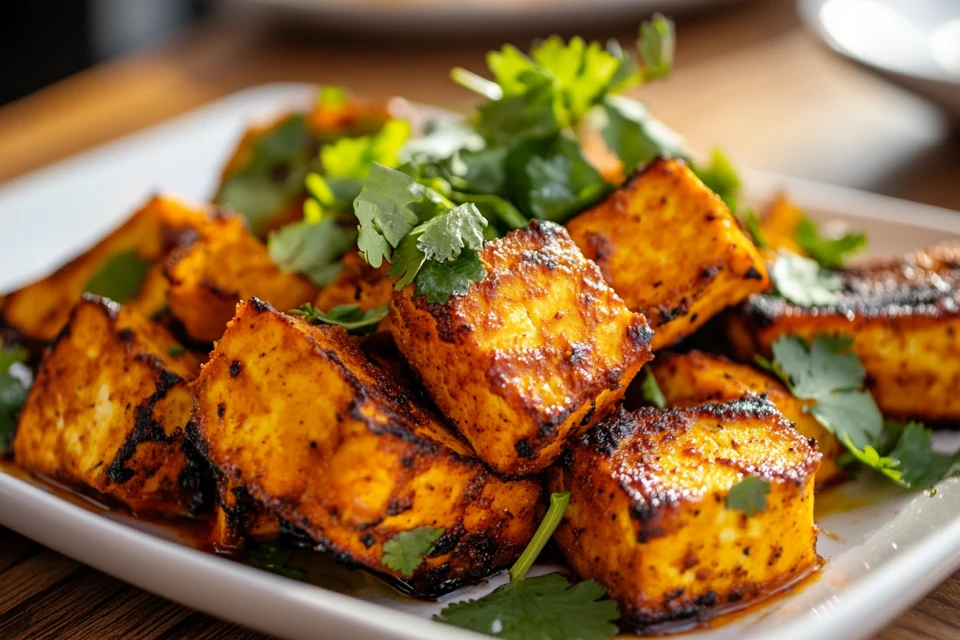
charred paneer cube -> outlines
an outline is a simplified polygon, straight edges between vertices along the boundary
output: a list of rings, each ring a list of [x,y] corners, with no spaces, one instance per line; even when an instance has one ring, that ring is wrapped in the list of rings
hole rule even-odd
[[[136,513],[170,517],[191,515],[203,507],[210,482],[207,467],[185,436],[194,403],[187,383],[196,377],[200,363],[197,356],[182,349],[165,329],[133,311],[105,299],[86,294],[74,308],[65,327],[47,351],[21,413],[13,445],[15,461],[24,468],[127,506]]]
[[[198,235],[195,241],[179,248],[170,255],[164,272],[170,284],[169,297],[170,312],[182,323],[188,335],[196,341],[211,342],[219,339],[233,315],[239,300],[255,296],[285,310],[295,308],[314,299],[319,291],[310,281],[300,275],[284,272],[271,260],[267,247],[248,232],[245,220],[236,216],[219,216]]]
[[[712,611],[743,606],[776,592],[818,567],[813,506],[814,477],[820,456],[768,401],[756,396],[736,402],[666,410],[645,408],[632,412],[622,411],[583,436],[548,473],[548,486],[552,492],[571,491],[571,501],[554,538],[578,576],[598,580],[618,603],[625,623],[638,629],[664,622],[711,616]],[[742,480],[755,475],[769,484],[764,504],[751,503],[758,511],[741,510],[746,506],[727,502],[731,492]]]
[[[813,443],[823,456],[816,476],[816,485],[818,489],[838,483],[847,477],[838,464],[838,459],[846,450],[836,437],[805,410],[805,401],[794,397],[779,380],[748,365],[735,363],[723,357],[706,354],[698,351],[685,353],[660,353],[652,364],[652,370],[668,406],[693,406],[704,403],[732,401],[754,394],[764,395],[787,419],[794,423],[799,433]]]
[[[632,312],[602,278],[595,264],[585,258],[560,225],[535,220],[528,228],[516,230],[485,245],[480,255],[487,272],[483,281],[472,283],[467,294],[453,296],[444,304],[430,304],[422,297],[413,297],[413,286],[395,294],[387,323],[399,349],[439,407],[487,464],[508,476],[541,472],[560,455],[568,439],[590,428],[612,411],[643,364],[652,358],[648,345],[652,334],[642,315]]]
[[[281,529],[281,520],[253,497],[245,486],[232,481],[221,473],[215,473],[217,486],[217,502],[214,512],[214,519],[210,534],[209,546],[218,551],[231,551],[243,548],[250,541],[278,539]]]
[[[344,256],[342,269],[335,279],[321,290],[314,303],[317,309],[328,311],[334,307],[342,305],[358,305],[364,312],[388,305],[393,297],[393,282],[388,276],[389,264],[384,264],[379,268],[374,268],[361,258],[357,251],[351,251]]]
[[[242,303],[194,386],[196,402],[195,422],[201,451],[233,485],[245,487],[251,497],[343,559],[394,579],[417,596],[433,597],[464,584],[474,583],[515,561],[529,541],[536,527],[542,489],[538,480],[506,481],[491,473],[437,416],[364,356],[357,339],[335,326],[313,326],[301,318],[285,315],[255,299]]]
[[[769,278],[759,253],[720,198],[704,185],[682,161],[659,159],[636,174],[603,202],[572,219],[567,226],[570,236],[588,258],[597,263],[604,277],[630,308],[645,315],[654,331],[651,348],[655,351],[673,344],[691,334],[721,310],[769,287]]]
[[[162,259],[182,241],[193,234],[207,222],[207,211],[189,206],[170,198],[157,196],[153,198],[122,225],[90,249],[45,278],[9,294],[0,310],[0,319],[26,337],[46,342],[53,339],[67,321],[70,311],[85,291],[104,294],[150,318],[167,306],[167,282],[163,275]],[[120,279],[119,285],[110,286],[103,280]]]
[[[819,334],[844,334],[853,337],[853,346],[867,374],[867,384],[883,414],[890,418],[923,420],[932,423],[960,423],[960,397],[954,392],[960,384],[960,277],[960,243],[952,242],[894,260],[883,260],[838,271],[842,290],[833,304],[805,308],[773,295],[753,295],[728,323],[728,333],[738,357],[751,360],[755,354],[769,354],[772,343],[782,336],[793,334],[809,339]]]

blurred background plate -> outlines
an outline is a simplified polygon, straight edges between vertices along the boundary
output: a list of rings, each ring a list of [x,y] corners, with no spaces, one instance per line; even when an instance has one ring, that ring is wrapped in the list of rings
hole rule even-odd
[[[738,0],[223,0],[225,4],[253,7],[284,17],[309,20],[327,29],[336,28],[360,32],[379,32],[401,37],[425,33],[448,34],[452,33],[495,34],[532,30],[541,33],[549,29],[559,29],[606,23],[619,19],[635,19],[660,11],[674,15],[692,8],[728,4]]]
[[[808,26],[829,46],[838,53],[939,104],[960,119],[960,0],[799,0],[800,13]]]

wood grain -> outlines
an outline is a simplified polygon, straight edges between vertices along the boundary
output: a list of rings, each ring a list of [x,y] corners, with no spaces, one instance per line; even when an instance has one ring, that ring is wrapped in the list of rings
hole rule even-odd
[[[949,120],[932,106],[839,59],[819,46],[800,26],[791,0],[764,0],[679,20],[678,68],[671,80],[644,88],[643,95],[659,118],[686,135],[695,150],[723,146],[737,163],[960,209],[960,136]],[[488,40],[369,41],[340,34],[308,31],[234,13],[215,17],[165,47],[81,73],[0,110],[0,180],[6,180],[137,129],[171,117],[242,88],[266,82],[303,81],[345,85],[365,95],[402,94],[411,99],[456,108],[468,107],[472,98],[447,80],[451,66],[482,69],[484,51],[500,43],[499,34]],[[0,527],[0,638],[265,638],[258,633],[223,622],[133,588]],[[960,638],[960,572],[877,636],[885,640]],[[585,30],[587,37],[631,36],[629,28]]]

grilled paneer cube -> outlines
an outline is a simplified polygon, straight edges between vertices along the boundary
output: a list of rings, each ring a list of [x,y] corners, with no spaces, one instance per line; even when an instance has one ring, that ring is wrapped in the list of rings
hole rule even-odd
[[[393,282],[388,276],[389,264],[384,264],[379,268],[374,268],[361,258],[357,250],[344,255],[342,269],[335,279],[321,290],[314,303],[315,308],[326,311],[340,305],[357,305],[364,311],[372,310],[389,304],[393,295]]]
[[[243,303],[195,384],[197,434],[207,458],[233,485],[244,486],[253,498],[342,558],[400,581],[417,596],[431,597],[478,580],[514,562],[530,539],[536,527],[541,487],[538,480],[506,481],[492,474],[430,410],[420,405],[385,372],[367,361],[356,339],[337,327],[311,325],[303,319],[282,314],[256,299]],[[404,546],[407,532],[418,531],[440,535],[434,542],[418,549]],[[395,546],[401,555],[413,553],[413,565],[397,561]]]
[[[948,243],[895,260],[880,261],[839,271],[843,290],[834,304],[818,307],[803,307],[772,295],[752,296],[728,325],[729,336],[739,357],[746,359],[757,353],[769,354],[771,344],[782,335],[795,334],[809,339],[818,334],[848,334],[854,339],[853,347],[867,372],[867,383],[884,415],[891,418],[924,420],[929,422],[956,423],[960,420],[960,396],[956,393],[960,380],[960,324],[960,243]]]
[[[708,189],[681,161],[661,159],[639,172],[603,202],[571,220],[567,226],[571,237],[587,257],[597,263],[604,277],[630,308],[646,315],[654,331],[651,348],[655,351],[675,343],[695,331],[717,312],[769,287],[769,280],[761,257],[720,198]]]
[[[282,309],[292,309],[315,298],[318,290],[310,281],[298,275],[283,272],[271,259],[266,246],[249,233],[244,219],[234,216],[220,216],[209,225],[194,242],[178,249],[170,256],[165,273],[170,282],[169,299],[170,309],[174,316],[181,321],[188,335],[196,341],[211,342],[220,338],[228,322],[234,315],[237,303],[242,299],[256,296]]]
[[[95,277],[105,269],[123,273],[109,273],[109,277],[130,277],[129,270],[138,266],[125,263],[151,263],[141,281],[132,283],[135,287],[129,291],[131,297],[115,300],[150,318],[167,306],[167,282],[163,276],[161,260],[185,237],[193,233],[207,221],[207,212],[165,197],[154,197],[121,226],[85,253],[59,268],[55,273],[8,295],[0,311],[0,319],[23,335],[36,340],[49,341],[55,337],[66,322],[73,306],[90,287]],[[119,261],[111,267],[110,260]]]
[[[775,592],[811,571],[819,562],[815,549],[817,529],[813,522],[814,478],[820,456],[768,402],[757,396],[736,402],[666,410],[646,408],[613,416],[583,436],[549,473],[548,486],[552,492],[570,491],[573,496],[554,538],[578,576],[597,579],[619,603],[624,622],[640,629],[651,624],[710,615],[712,609],[743,606]],[[729,493],[742,479],[755,475],[770,483],[765,508],[751,515],[725,504]]]
[[[91,490],[125,505],[135,512],[169,517],[189,515],[203,505],[207,469],[191,444],[183,436],[194,405],[187,384],[199,372],[199,358],[183,350],[166,330],[133,311],[87,293],[72,312],[60,336],[49,347],[21,413],[13,447],[15,459],[20,466],[82,490]]]
[[[772,259],[778,250],[785,250],[801,256],[807,255],[796,241],[797,229],[804,217],[803,211],[797,206],[785,195],[780,195],[761,219],[761,231],[764,239],[769,249],[767,257]]]
[[[217,479],[218,491],[218,503],[215,509],[214,522],[211,533],[209,544],[213,549],[227,551],[242,548],[248,540],[275,539],[280,535],[281,520],[251,496],[246,487],[231,481],[221,474]]]
[[[480,255],[487,272],[483,281],[472,283],[466,295],[454,295],[444,304],[430,304],[422,297],[413,297],[413,286],[395,294],[387,322],[399,349],[421,379],[437,406],[456,426],[484,461],[505,475],[522,475],[540,472],[559,456],[568,439],[586,430],[611,412],[642,365],[652,357],[648,347],[651,333],[643,316],[630,311],[616,293],[605,284],[595,264],[585,259],[561,226],[535,220],[528,228],[517,230],[486,244]]]
[[[793,396],[779,380],[748,365],[734,363],[722,357],[694,351],[685,354],[660,353],[650,366],[669,406],[692,406],[704,403],[737,400],[752,394],[765,395],[787,419],[793,422],[801,435],[814,442],[823,457],[816,475],[816,487],[822,488],[843,480],[847,477],[837,463],[839,456],[846,451],[842,444],[811,415],[805,411],[805,402]]]

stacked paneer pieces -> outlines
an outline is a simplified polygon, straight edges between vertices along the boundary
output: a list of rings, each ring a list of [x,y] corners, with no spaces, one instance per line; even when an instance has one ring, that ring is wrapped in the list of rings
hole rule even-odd
[[[835,271],[841,285],[836,300],[830,304],[812,307],[798,305],[782,297],[770,295],[753,295],[727,323],[729,338],[738,357],[751,360],[755,354],[770,355],[771,345],[781,336],[793,334],[809,339],[818,334],[843,334],[853,337],[853,348],[867,373],[867,385],[885,417],[951,424],[960,423],[960,397],[955,393],[960,375],[955,363],[960,351],[960,243],[949,242],[896,259],[884,259]]]
[[[194,402],[187,385],[198,375],[206,343],[220,337],[239,300],[255,294],[289,307],[314,299],[318,290],[300,277],[284,273],[268,259],[267,247],[250,235],[242,218],[188,205],[168,197],[157,196],[91,249],[44,279],[7,295],[0,307],[0,319],[30,343],[49,341],[34,385],[21,412],[13,447],[16,461],[25,468],[141,514],[171,517],[191,516],[210,505],[212,483],[208,466],[188,438]],[[94,288],[110,298],[84,293]]]

